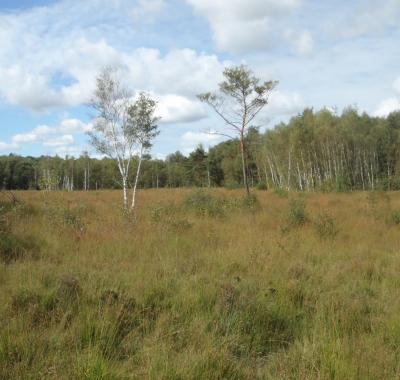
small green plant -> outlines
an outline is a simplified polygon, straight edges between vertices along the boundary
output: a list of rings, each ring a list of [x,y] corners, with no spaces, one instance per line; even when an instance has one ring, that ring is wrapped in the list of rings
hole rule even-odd
[[[65,210],[63,217],[64,224],[78,231],[83,232],[85,228],[85,226],[80,216],[74,213],[69,210]]]
[[[337,224],[335,219],[329,215],[325,213],[323,213],[318,216],[314,222],[314,225],[316,230],[318,234],[321,239],[333,239],[337,236],[338,232]]]
[[[390,215],[389,220],[389,224],[400,225],[400,211],[393,211]]]
[[[261,183],[260,181],[257,185],[257,190],[264,191],[268,190],[268,186],[266,182],[261,181]]]
[[[305,203],[303,199],[295,199],[290,202],[289,207],[287,218],[288,225],[291,227],[299,227],[303,226],[309,222],[309,217],[306,210]]]
[[[259,202],[257,196],[253,193],[252,193],[247,196],[245,196],[242,200],[242,207],[250,209],[255,209],[259,204]]]
[[[22,258],[24,258],[28,252],[34,256],[40,251],[40,247],[37,241],[34,236],[18,237],[11,234],[0,234],[0,260],[7,264]]]
[[[185,208],[189,210],[194,211],[199,215],[206,216],[224,216],[225,212],[224,208],[225,204],[224,200],[213,196],[210,192],[199,189],[192,193],[185,199],[184,204]]]
[[[289,194],[288,191],[282,188],[276,188],[275,187],[274,192],[278,197],[283,198],[288,198]]]
[[[175,204],[171,203],[165,204],[160,203],[150,208],[150,215],[151,221],[155,224],[160,226],[168,230],[177,232],[182,231],[189,229],[192,225],[186,218],[181,215],[180,210]]]

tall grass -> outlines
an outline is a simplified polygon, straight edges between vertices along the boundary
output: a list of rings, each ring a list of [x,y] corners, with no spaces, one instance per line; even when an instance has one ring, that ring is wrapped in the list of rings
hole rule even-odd
[[[137,219],[133,220],[119,210],[120,192],[55,193],[23,192],[17,194],[21,206],[6,205],[1,211],[0,238],[3,245],[10,239],[23,246],[21,255],[0,262],[0,379],[400,379],[399,275],[400,261],[400,230],[395,216],[400,207],[400,195],[390,192],[387,198],[379,194],[307,194],[298,202],[293,194],[284,197],[269,191],[257,192],[257,198],[246,204],[239,191],[218,190],[198,193],[187,190],[150,190],[139,192]]]

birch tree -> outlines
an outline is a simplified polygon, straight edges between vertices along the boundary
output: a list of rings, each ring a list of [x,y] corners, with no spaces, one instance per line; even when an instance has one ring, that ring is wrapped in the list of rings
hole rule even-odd
[[[239,66],[225,69],[223,73],[225,80],[219,84],[219,93],[213,93],[210,92],[198,95],[199,99],[210,106],[215,112],[235,134],[239,138],[242,168],[243,183],[248,196],[250,192],[247,175],[245,138],[248,130],[255,118],[268,103],[270,94],[276,86],[278,82],[274,81],[268,81],[262,82],[254,76],[252,71],[246,66],[241,65]],[[216,132],[216,133],[230,137],[224,133]]]
[[[131,95],[128,90],[124,88],[118,75],[118,71],[114,68],[109,67],[102,70],[96,81],[96,87],[91,104],[98,114],[93,124],[93,130],[89,133],[90,141],[93,146],[99,153],[109,157],[116,161],[122,179],[123,197],[123,205],[126,210],[128,207],[128,177],[133,153],[137,139],[136,133],[129,120],[128,113]]]
[[[135,207],[136,203],[136,195],[138,182],[141,170],[141,166],[144,155],[152,145],[152,142],[159,133],[157,123],[160,118],[155,116],[157,102],[151,98],[148,94],[141,92],[138,98],[133,105],[130,106],[128,110],[128,124],[131,129],[132,136],[136,143],[138,150],[138,163],[134,182],[131,206],[130,207],[132,211]]]

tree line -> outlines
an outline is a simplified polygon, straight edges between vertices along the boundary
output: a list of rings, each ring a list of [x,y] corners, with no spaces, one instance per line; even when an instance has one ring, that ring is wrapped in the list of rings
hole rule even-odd
[[[303,191],[318,190],[330,191],[371,190],[377,189],[392,190],[400,189],[400,112],[394,112],[386,118],[373,117],[348,107],[340,116],[326,109],[316,112],[309,108],[289,121],[263,133],[253,127],[249,128],[244,139],[246,147],[245,165],[249,187],[278,188]],[[122,189],[118,166],[115,160],[109,158],[95,159],[85,153],[78,157],[23,157],[12,154],[0,157],[0,188],[7,189],[78,190]],[[215,187],[223,186],[231,188],[243,187],[242,157],[239,139],[231,139],[210,148],[208,152],[200,145],[186,157],[179,151],[169,155],[163,161],[144,154],[141,161],[141,175],[138,181],[138,188]],[[134,184],[135,176],[140,160],[136,154],[132,160],[132,170],[127,180],[129,186]]]

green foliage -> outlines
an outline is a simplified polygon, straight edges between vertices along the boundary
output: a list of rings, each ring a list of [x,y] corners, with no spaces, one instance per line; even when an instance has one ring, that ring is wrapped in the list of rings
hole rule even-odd
[[[209,192],[201,189],[198,189],[193,192],[187,196],[184,202],[184,206],[187,210],[194,211],[199,215],[204,216],[225,216],[225,203],[223,199],[218,198],[214,196]]]
[[[309,217],[307,212],[306,209],[305,203],[303,199],[299,198],[300,199],[291,200],[289,204],[289,208],[287,216],[287,222],[289,227],[301,227],[308,223],[309,221]]]
[[[242,209],[254,210],[259,207],[259,203],[257,197],[254,193],[237,198],[229,197],[219,197],[214,195],[209,191],[198,189],[187,196],[184,202],[184,209],[191,211],[195,211],[197,215],[205,216],[218,217],[226,216],[227,212]]]
[[[70,230],[79,235],[84,233],[86,229],[86,225],[84,219],[84,215],[88,214],[88,210],[78,205],[73,206],[69,203],[57,203],[59,204],[48,205],[46,208],[46,217],[48,221],[53,227],[70,229]]]
[[[338,230],[337,223],[335,219],[333,217],[326,213],[322,213],[315,219],[314,224],[316,231],[321,239],[334,239],[337,235],[339,231]]]
[[[29,253],[33,257],[37,256],[41,248],[37,238],[29,234],[22,236],[18,236],[13,232],[12,225],[13,218],[16,216],[21,218],[25,218],[31,215],[33,207],[24,206],[24,203],[18,202],[2,201],[0,204],[0,260],[5,263],[8,264],[24,257]]]
[[[267,175],[271,187],[287,187],[291,189],[304,191],[319,190],[326,192],[346,192],[356,190],[396,190],[400,189],[399,150],[400,127],[398,128],[398,112],[394,112],[386,118],[371,117],[348,107],[340,116],[324,109],[316,112],[308,108],[287,123],[282,123],[262,134],[250,125],[243,138],[247,149],[245,156],[249,183],[257,183]],[[96,159],[87,156],[62,158],[45,156],[36,158],[12,155],[0,157],[0,185],[6,189],[72,190],[85,190],[85,173],[90,172],[86,189],[111,189],[120,188],[118,167],[110,158]],[[239,139],[234,139],[223,142],[212,147],[206,152],[203,147],[198,147],[186,157],[180,152],[171,153],[164,161],[145,156],[142,165],[142,175],[139,181],[139,188],[150,188],[196,186],[225,186],[231,188],[243,187],[242,168]],[[150,129],[141,136],[153,137],[156,131]],[[129,181],[133,184],[134,176],[132,172]]]
[[[257,185],[257,190],[264,191],[268,190],[268,186],[266,182],[259,182]]]
[[[288,198],[289,196],[289,195],[288,191],[280,187],[278,187],[274,189],[274,192],[278,197],[283,198]]]
[[[400,211],[393,211],[390,215],[389,219],[389,223],[392,224],[396,225],[400,225]]]
[[[151,221],[155,224],[167,230],[177,232],[181,232],[191,228],[192,225],[184,215],[182,215],[182,210],[174,204],[170,203],[164,204],[162,202],[150,207],[150,213]]]
[[[242,207],[250,209],[254,209],[253,210],[259,207],[259,202],[257,197],[256,194],[252,193],[248,194],[250,195],[243,196],[242,201]]]

